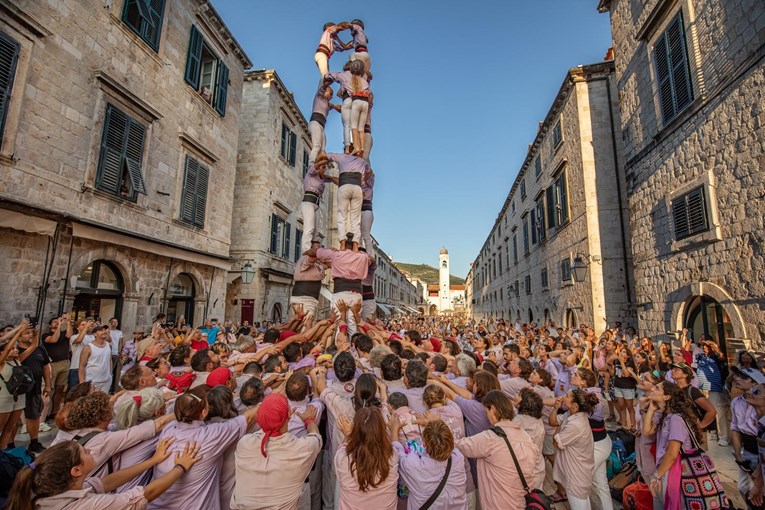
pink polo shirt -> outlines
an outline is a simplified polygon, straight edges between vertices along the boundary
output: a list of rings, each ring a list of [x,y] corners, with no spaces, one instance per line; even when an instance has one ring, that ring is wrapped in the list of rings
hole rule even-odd
[[[323,260],[329,260],[331,263],[331,273],[333,278],[341,278],[353,280],[363,280],[367,275],[370,260],[366,253],[349,250],[345,250],[341,251],[324,248],[319,248],[316,252],[317,258]]]

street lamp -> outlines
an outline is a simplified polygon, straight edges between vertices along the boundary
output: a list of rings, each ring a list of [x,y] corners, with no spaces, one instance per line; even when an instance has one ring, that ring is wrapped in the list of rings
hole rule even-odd
[[[586,277],[588,265],[584,261],[581,257],[577,256],[574,261],[570,269],[575,282],[580,283],[584,281]]]
[[[252,261],[247,260],[241,270],[234,270],[229,272],[233,273],[237,273],[241,275],[242,282],[247,285],[251,284],[254,278],[256,272],[251,262]]]

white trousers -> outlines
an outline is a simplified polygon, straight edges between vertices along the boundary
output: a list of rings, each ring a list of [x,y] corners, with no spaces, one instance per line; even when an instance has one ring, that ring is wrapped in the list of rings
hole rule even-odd
[[[352,335],[356,333],[357,327],[354,316],[350,308],[357,303],[362,302],[362,296],[358,293],[347,291],[337,292],[332,294],[331,304],[334,314],[338,316],[339,312],[336,305],[341,300],[347,305],[348,309],[345,319],[346,324],[348,328],[347,333],[349,340]]]
[[[373,145],[373,135],[370,133],[364,133],[364,159],[370,164],[370,156]]]
[[[337,217],[338,235],[342,240],[349,231],[354,234],[353,242],[360,242],[361,238],[361,208],[363,199],[363,195],[361,186],[353,184],[345,184],[339,187],[337,195],[338,202]]]
[[[290,308],[296,304],[302,305],[303,309],[306,313],[306,320],[311,316],[315,318],[318,307],[318,299],[314,298],[310,296],[291,296],[289,300],[289,304]]]
[[[349,96],[348,98],[344,99],[341,105],[341,117],[343,128],[343,138],[344,146],[350,145],[352,140],[351,133],[352,100]]]
[[[362,301],[362,307],[360,316],[364,321],[368,321],[370,318],[374,318],[376,310],[376,299],[368,299]]]
[[[311,248],[311,242],[320,240],[319,231],[319,205],[311,202],[303,201],[301,204],[301,211],[304,230],[301,242],[301,255]]]
[[[612,440],[608,436],[604,439],[594,443],[594,460],[595,468],[593,480],[593,486],[590,491],[592,506],[593,510],[613,510],[613,502],[608,483],[606,461],[610,454],[612,446]]]
[[[588,497],[585,499],[577,498],[569,494],[568,493],[567,497],[570,510],[591,510],[590,498]]]
[[[361,210],[361,238],[363,241],[363,245],[369,255],[372,256],[374,251],[371,231],[374,220],[374,211],[365,211]]]
[[[360,60],[364,62],[365,68],[365,74],[368,73],[371,68],[371,60],[368,52],[355,52],[350,55],[349,60],[353,61],[354,60]]]
[[[729,441],[730,419],[730,402],[723,392],[707,391],[707,398],[717,411],[716,421],[718,436],[719,440]]]
[[[319,153],[325,151],[326,143],[326,138],[324,129],[320,123],[314,120],[309,122],[308,128],[311,139],[311,150],[309,154],[309,165],[313,164]]]
[[[352,100],[351,111],[351,129],[363,132],[364,127],[366,124],[366,120],[368,112],[369,104],[368,102],[360,99]]]
[[[321,52],[316,52],[314,58],[315,61],[318,67],[322,77],[324,77],[329,71],[328,67],[329,57],[325,53]]]

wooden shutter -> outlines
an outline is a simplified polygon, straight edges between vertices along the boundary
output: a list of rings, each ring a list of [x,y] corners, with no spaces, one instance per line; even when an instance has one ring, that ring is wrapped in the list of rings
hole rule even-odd
[[[206,210],[206,199],[208,190],[209,168],[199,163],[197,178],[197,183],[195,197],[194,224],[202,229],[204,226]]]
[[[672,97],[672,88],[669,58],[666,37],[666,33],[658,39],[654,48],[654,54],[659,92],[659,98],[662,111],[663,119],[665,123],[674,117],[675,113],[674,103]]]
[[[185,74],[185,81],[195,89],[199,88],[200,75],[201,71],[201,60],[203,45],[203,36],[193,24],[191,28],[190,38],[187,56],[187,60]]]
[[[702,232],[707,231],[709,227],[706,210],[705,196],[703,187],[699,187],[684,195],[675,199],[672,203],[672,213],[676,239],[680,240]]]
[[[197,185],[197,178],[199,167],[198,161],[190,156],[186,156],[186,160],[184,176],[184,180],[181,204],[181,220],[185,222],[193,224],[195,220],[194,208],[195,204],[195,196]]]
[[[129,122],[128,115],[108,104],[105,116],[98,170],[96,183],[96,187],[103,190],[116,195],[119,193],[123,167],[123,152],[125,136]]]
[[[546,189],[546,194],[547,214],[548,228],[552,229],[556,227],[556,219],[555,196],[554,185],[552,185]]]
[[[4,34],[0,32],[0,143],[2,140],[4,126],[11,94],[20,47],[19,44]]]
[[[568,220],[568,202],[567,197],[566,174],[562,173],[559,177],[556,183],[556,186],[558,194],[558,199],[559,225],[565,224]]]
[[[165,0],[143,0],[147,5],[149,11],[147,16],[143,16],[146,24],[145,36],[145,40],[154,50],[158,50],[163,20],[164,9],[165,5]]]
[[[538,237],[540,241],[544,240],[546,237],[545,218],[545,214],[544,205],[541,198],[540,199],[536,206],[537,210],[537,219]]]
[[[133,119],[129,119],[127,137],[125,149],[125,159],[128,170],[128,175],[132,185],[134,192],[146,195],[146,189],[141,170],[141,162],[143,155],[143,151],[146,128]]]
[[[288,155],[287,151],[288,143],[288,130],[285,124],[282,122],[281,141],[281,148],[280,152],[282,157],[287,161]]]
[[[297,263],[302,254],[301,251],[302,237],[303,233],[302,230],[296,228],[295,247],[294,259]]]
[[[272,214],[271,221],[271,242],[269,251],[273,254],[276,254],[278,243],[277,232],[278,234],[278,223],[279,219],[276,214]]]
[[[538,239],[537,236],[537,225],[536,208],[531,209],[531,240],[532,244],[536,244]]]
[[[296,148],[297,136],[295,132],[290,132],[289,137],[289,164],[293,167],[295,167],[296,161]]]
[[[677,16],[669,26],[667,32],[668,53],[670,58],[673,88],[675,103],[675,114],[683,109],[692,101],[692,90],[691,86],[686,43],[684,35],[684,27],[682,15],[682,11],[679,11]]]
[[[217,89],[215,97],[215,110],[222,116],[224,116],[226,107],[227,93],[229,78],[229,70],[222,60],[218,60],[218,74],[216,84]]]
[[[282,254],[282,258],[289,259],[290,244],[291,232],[291,224],[286,222],[284,224],[285,233],[284,236],[285,236],[284,240]]]

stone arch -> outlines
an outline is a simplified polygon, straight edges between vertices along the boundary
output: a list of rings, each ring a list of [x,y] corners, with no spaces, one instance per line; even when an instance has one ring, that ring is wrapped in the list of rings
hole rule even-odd
[[[141,292],[139,280],[134,270],[133,261],[128,255],[118,249],[118,247],[109,246],[107,247],[101,247],[93,250],[85,249],[73,259],[70,265],[70,278],[67,287],[69,292],[73,292],[76,287],[78,276],[86,269],[88,265],[98,260],[104,260],[113,264],[119,271],[123,280],[124,286],[124,294],[128,295]]]
[[[186,274],[191,278],[195,288],[195,292],[196,296],[206,296],[207,288],[205,276],[202,273],[194,264],[184,261],[176,261],[173,265],[168,281],[172,282],[174,278],[181,274]]]
[[[733,298],[723,287],[710,282],[694,282],[675,291],[668,296],[665,312],[670,318],[668,331],[682,330],[684,316],[688,306],[695,296],[708,296],[720,303],[730,319],[736,338],[747,339],[746,325]]]

